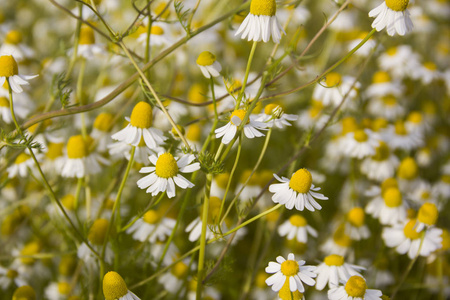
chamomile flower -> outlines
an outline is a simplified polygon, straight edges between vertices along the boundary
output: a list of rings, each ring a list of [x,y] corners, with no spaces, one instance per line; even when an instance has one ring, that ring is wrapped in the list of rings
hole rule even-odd
[[[417,221],[415,227],[416,232],[421,232],[424,228],[429,228],[435,225],[437,221],[439,213],[437,206],[433,203],[427,202],[422,205],[419,210],[417,216]]]
[[[193,163],[191,162],[195,159],[195,155],[183,155],[177,159],[171,154],[167,152],[165,153],[159,152],[158,156],[154,155],[149,156],[150,162],[156,166],[154,167],[144,167],[138,172],[143,173],[150,173],[150,174],[138,180],[137,183],[138,187],[142,189],[147,189],[146,192],[150,193],[154,196],[161,192],[167,192],[167,196],[172,199],[176,194],[175,184],[176,185],[183,189],[191,188],[195,185],[189,181],[179,173],[191,173],[201,168],[199,162]]]
[[[393,36],[397,33],[397,34],[402,36],[409,32],[413,30],[413,25],[411,20],[409,11],[407,9],[410,0],[386,0],[375,8],[369,12],[369,17],[376,17],[372,24],[372,28],[376,28],[378,32],[386,28],[388,35]]]
[[[219,220],[217,220],[219,213],[221,205],[221,199],[217,197],[210,197],[209,201],[210,201],[209,205],[208,216],[207,224],[208,224],[206,235],[206,240],[212,239],[215,235],[213,228]],[[189,241],[194,242],[200,238],[202,229],[202,221],[199,216],[191,222],[186,226],[185,233],[189,233],[189,238],[188,236]],[[222,230],[226,230],[226,226],[224,223]],[[202,215],[203,207],[201,207],[200,216]]]
[[[103,293],[105,297],[105,300],[141,300],[135,294],[128,290],[127,286],[125,282],[121,276],[117,272],[111,271],[106,273],[103,279],[103,283],[102,285],[103,289]]]
[[[80,32],[78,50],[78,55],[83,57],[88,60],[93,59],[100,54],[105,53],[103,45],[97,44],[95,38],[94,30],[88,26],[82,26]]]
[[[68,299],[68,298],[72,291],[72,288],[70,283],[66,281],[61,281],[57,282],[53,282],[49,284],[46,288],[44,292],[46,299],[51,300],[63,300]]]
[[[96,219],[89,230],[88,237],[89,242],[94,248],[97,252],[101,252],[105,240],[110,239],[107,235],[108,225],[109,227],[109,221],[105,219]],[[98,260],[90,248],[83,242],[78,248],[77,253],[78,258],[82,260],[90,269],[94,269],[97,266]],[[114,257],[114,254],[109,244],[108,243],[105,252],[105,262],[111,263]]]
[[[230,121],[226,125],[219,128],[215,130],[216,138],[222,137],[222,143],[226,144],[230,143],[235,136],[238,128],[242,122],[247,112],[247,111],[242,109],[238,109],[233,111],[230,117]],[[263,136],[264,134],[257,130],[264,130],[268,126],[264,123],[257,121],[257,117],[251,114],[243,128],[245,136],[250,139]]]
[[[377,117],[381,117],[391,121],[396,120],[404,116],[405,112],[405,107],[399,102],[397,98],[391,95],[387,95],[382,97],[372,99],[369,101],[367,109],[370,114]]]
[[[152,107],[148,103],[141,101],[135,105],[132,112],[129,120],[130,122],[125,128],[116,133],[112,135],[112,139],[127,143],[134,146],[138,146],[142,138],[144,139],[145,143],[150,149],[154,149],[163,143],[167,138],[163,136],[163,134],[159,129],[151,128],[153,119],[152,112]]]
[[[337,287],[340,281],[346,281],[352,276],[358,275],[361,276],[360,271],[366,269],[363,267],[346,263],[343,256],[332,254],[325,257],[324,261],[320,264],[318,266],[314,272],[318,274],[316,280],[316,289],[320,291],[324,289],[327,284],[329,288]]]
[[[153,23],[151,28],[150,31],[150,42],[152,46],[166,46],[170,44],[170,40],[166,37],[168,36],[167,28],[164,23]],[[139,27],[143,29],[138,32],[143,32],[138,36],[137,41],[141,46],[145,47],[147,42],[147,34],[148,26],[144,27]]]
[[[411,131],[405,126],[405,122],[401,120],[397,120],[394,125],[388,127],[385,134],[388,145],[393,149],[401,149],[409,151],[416,149],[423,146],[424,142],[422,134],[418,132]]]
[[[434,62],[429,61],[422,64],[421,64],[419,68],[414,69],[414,72],[411,73],[411,77],[414,79],[418,79],[423,83],[421,84],[427,85],[431,83],[436,80],[440,79],[442,76]]]
[[[422,181],[416,186],[415,186],[413,190],[408,194],[408,198],[418,205],[421,205],[427,202],[436,203],[437,203],[437,196],[438,196],[435,191],[429,183]]]
[[[302,293],[297,290],[292,292],[290,289],[290,283],[287,279],[278,293],[278,299],[281,300],[303,300],[305,299],[303,293]]]
[[[403,222],[392,225],[392,227],[385,227],[382,233],[382,237],[385,243],[388,247],[395,248],[399,254],[404,254],[408,253],[408,258],[413,259],[418,255],[427,257],[434,251],[442,247],[442,229],[436,228],[430,228],[425,231],[417,232],[415,229],[417,221],[416,219],[410,219]]]
[[[19,71],[17,62],[12,55],[0,55],[0,86],[3,86],[6,81],[8,82],[12,90],[16,93],[23,93],[22,85],[29,85],[28,80],[33,79],[39,75],[25,76],[27,75],[19,75]]]
[[[335,107],[340,104],[345,94],[349,93],[348,98],[346,106],[357,96],[357,89],[361,84],[357,83],[352,87],[353,81],[354,83],[354,78],[350,76],[342,76],[338,73],[334,72],[331,72],[326,75],[325,81],[321,84],[316,85],[313,94],[313,98],[318,100],[322,102],[325,106],[330,105]]]
[[[364,222],[365,220],[365,216],[364,209],[360,207],[354,207],[347,213],[346,217],[345,228],[345,232],[352,240],[356,240],[358,241],[362,239],[366,239],[370,237],[370,232],[367,226]]]
[[[158,278],[158,282],[163,285],[168,292],[175,293],[181,288],[185,280],[189,273],[189,261],[180,261],[171,267],[170,271],[163,274]]]
[[[12,123],[13,121],[10,109],[10,104],[9,99],[5,96],[0,95],[0,115],[3,121],[4,122],[8,124]],[[14,111],[16,118],[18,118],[22,119],[26,118],[30,111],[30,108],[27,106],[22,104],[18,101],[15,101],[19,99],[14,99]]]
[[[148,157],[156,153],[164,151],[163,147],[158,147],[154,149],[150,149],[145,143],[145,141],[142,137],[141,140],[137,146],[136,145],[134,156],[134,160],[139,163],[145,165],[149,163]],[[124,142],[115,142],[107,146],[109,154],[116,158],[120,158],[124,157],[129,161],[131,157],[131,150],[132,146]]]
[[[369,179],[378,181],[382,181],[386,179],[394,176],[396,169],[399,165],[399,161],[396,155],[391,152],[388,145],[384,142],[380,141],[378,146],[375,150],[375,154],[371,156],[364,159],[360,167],[361,173],[365,174]]]
[[[277,292],[281,290],[287,280],[289,283],[290,292],[298,291],[302,294],[305,290],[303,284],[311,286],[315,284],[314,278],[318,275],[314,273],[316,266],[306,266],[304,260],[296,261],[293,253],[290,253],[287,260],[280,256],[276,257],[276,262],[269,262],[269,263],[265,270],[268,273],[273,275],[266,279],[267,286],[271,286],[273,291]]]
[[[380,197],[376,197],[369,202],[365,209],[366,212],[374,217],[379,219],[380,223],[384,225],[392,225],[405,220],[407,215],[407,205],[403,198],[401,193],[399,189],[395,187],[390,187],[385,190]]]
[[[324,114],[324,105],[321,101],[313,100],[312,101],[310,108],[301,112],[297,120],[297,125],[301,128],[305,129],[309,129],[313,127],[320,128],[328,121],[329,117]]]
[[[397,97],[401,96],[403,92],[403,86],[399,82],[392,80],[392,79],[388,72],[384,71],[377,71],[373,76],[372,80],[372,84],[368,87],[366,91],[366,95],[370,98],[383,97],[389,95],[393,95],[391,96]]]
[[[318,210],[322,208],[314,198],[322,200],[327,200],[329,199],[322,194],[316,192],[320,190],[320,187],[315,187],[312,183],[312,178],[311,174],[308,170],[303,168],[298,170],[292,175],[291,179],[284,177],[280,177],[274,173],[274,177],[282,183],[273,184],[269,186],[269,191],[273,193],[272,200],[276,203],[284,204],[288,210],[295,207],[298,210],[303,211],[305,208],[311,211]]]
[[[133,238],[142,242],[147,241],[155,244],[156,240],[163,241],[170,235],[175,225],[176,221],[170,218],[165,217],[161,216],[161,212],[154,210],[149,210],[144,214],[142,218],[137,220],[126,232],[129,234],[132,234]]]
[[[207,78],[216,77],[220,76],[220,72],[222,68],[221,64],[216,60],[216,56],[210,52],[208,51],[203,51],[198,57],[196,61],[196,62],[200,69],[203,75]]]
[[[345,283],[345,285],[337,287],[331,288],[328,292],[328,300],[345,300],[349,299],[374,300],[381,300],[382,293],[380,290],[370,289],[367,288],[366,280],[362,276],[358,275],[352,275]]]
[[[97,147],[96,149],[100,152],[105,152],[107,149],[107,145],[111,142],[111,137],[109,133],[113,125],[113,115],[109,113],[103,112],[98,115],[94,121],[92,131],[90,135],[93,138],[97,141]]]
[[[402,190],[411,190],[415,187],[419,185],[421,181],[419,177],[419,168],[415,160],[411,157],[405,157],[400,163],[397,171],[397,175],[399,180],[399,185]]]
[[[286,34],[276,17],[276,0],[251,0],[250,12],[240,26],[235,35],[241,35],[242,40],[248,36],[248,41],[252,41],[259,42],[259,41],[268,42],[272,36],[273,43],[279,43],[283,33]]]
[[[12,29],[6,33],[4,42],[0,48],[0,53],[14,53],[14,57],[19,63],[27,59],[32,59],[35,55],[34,50],[25,44],[23,42],[23,35],[20,31]]]
[[[298,214],[293,215],[286,221],[278,227],[278,232],[281,237],[285,236],[289,240],[296,238],[297,241],[303,243],[307,243],[308,238],[308,234],[316,238],[319,235],[315,229],[308,225],[307,220],[302,216]]]
[[[345,228],[344,223],[337,228],[331,237],[327,239],[325,243],[320,246],[320,250],[325,253],[330,255],[334,254],[342,256],[346,256],[347,255],[351,257],[354,253],[352,247],[351,249],[352,243],[352,238],[345,233]]]
[[[27,285],[25,285],[17,288],[14,292],[13,297],[12,295],[12,300],[36,300],[36,294],[34,290],[31,286]]]
[[[370,156],[376,154],[376,149],[379,145],[379,138],[378,134],[374,133],[369,129],[360,129],[353,132],[347,133],[345,137],[341,140],[342,152],[350,157],[361,159],[367,156]]]
[[[34,167],[34,161],[31,155],[26,153],[28,151],[25,151],[20,154],[17,157],[12,165],[7,168],[8,176],[9,178],[13,178],[18,176],[23,177],[27,177],[29,173],[29,169],[35,168]]]
[[[355,53],[355,55],[362,57],[367,57],[372,51],[375,47],[376,45],[376,41],[371,38],[369,38]],[[361,32],[355,39],[351,40],[347,47],[348,51],[350,51],[356,47],[359,43],[361,43],[368,34],[368,32]]]
[[[387,71],[392,74],[393,78],[402,78],[406,76],[410,76],[414,69],[420,67],[420,56],[416,53],[415,53],[410,45],[402,45],[390,48],[377,59],[381,69]]]
[[[296,121],[298,118],[298,116],[293,114],[288,114],[284,113],[284,109],[280,105],[271,103],[267,105],[264,109],[264,113],[261,113],[257,119],[257,121],[263,122],[267,123],[267,127],[271,128],[275,126],[280,129],[284,129],[287,126],[291,126],[290,122]]]
[[[22,277],[16,269],[11,267],[7,268],[0,266],[0,286],[3,290],[7,290],[9,288],[14,284],[17,286],[21,286],[26,285],[27,282],[25,278]]]

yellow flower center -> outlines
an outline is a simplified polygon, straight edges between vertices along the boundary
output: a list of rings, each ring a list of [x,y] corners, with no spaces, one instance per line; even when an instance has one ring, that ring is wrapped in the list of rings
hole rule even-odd
[[[368,136],[366,132],[364,130],[360,129],[361,130],[357,130],[354,134],[354,138],[357,142],[361,143],[366,141],[368,140]]]
[[[130,118],[130,122],[132,126],[140,128],[149,128],[152,124],[152,107],[147,103],[142,101],[138,103],[137,103],[135,107],[134,107]]]
[[[188,129],[187,131],[186,138],[191,141],[200,141],[202,132],[202,127],[198,124],[192,124]]]
[[[261,15],[266,16],[274,16],[276,13],[276,1],[274,0],[253,0],[251,1],[250,12],[251,14],[257,16]]]
[[[423,192],[422,192],[420,197],[422,201],[427,201],[430,197],[431,196],[430,192],[426,191],[425,191]]]
[[[403,159],[400,164],[398,170],[398,176],[403,179],[410,180],[414,179],[418,176],[418,172],[419,172],[417,164],[413,158],[409,157],[404,159]]]
[[[416,223],[416,219],[411,219],[413,220],[409,220],[404,227],[403,231],[406,238],[413,240],[420,238],[421,234],[416,231],[414,227],[415,227]]]
[[[323,107],[323,103],[319,101],[313,101],[312,104],[311,108],[309,110],[309,114],[311,118],[316,118],[322,111]]]
[[[342,79],[340,74],[339,74],[335,72],[331,72],[326,75],[326,79],[325,82],[328,87],[332,87],[337,86],[339,85]]]
[[[109,113],[100,113],[96,118],[94,122],[93,127],[99,130],[100,131],[107,132],[110,130],[112,123],[113,119],[113,115]]]
[[[185,134],[185,130],[183,126],[177,124],[176,126],[178,129],[182,134],[183,135]],[[179,137],[177,130],[176,131],[175,127],[172,127],[171,132],[175,137]],[[198,126],[197,124],[193,124],[192,126]]]
[[[441,181],[445,183],[450,184],[450,175],[442,175],[441,177]]]
[[[339,230],[334,234],[333,239],[333,241],[339,246],[346,248],[350,247],[352,242],[351,238],[342,231],[344,230]]]
[[[206,95],[207,91],[206,87],[201,84],[196,83],[194,84],[193,84],[189,90],[188,95],[188,99],[193,102],[196,103],[202,103],[206,101],[207,99],[205,95]]]
[[[11,279],[13,279],[17,277],[18,276],[18,272],[14,270],[10,269],[9,268],[6,274],[6,278],[7,277]]]
[[[419,124],[422,122],[423,118],[421,113],[417,111],[414,111],[410,113],[407,119],[408,121],[412,123]]]
[[[64,143],[49,143],[47,147],[48,150],[45,156],[51,160],[53,160],[63,155],[63,151]]]
[[[248,169],[246,169],[241,175],[239,181],[240,183],[244,184],[252,173],[252,170]],[[258,185],[258,173],[254,173],[247,183],[248,186],[253,186]]]
[[[14,293],[12,299],[13,300],[36,300],[36,295],[34,289],[30,286],[22,286],[18,288],[17,288]]]
[[[395,56],[397,52],[397,48],[396,47],[392,47],[390,48],[385,52],[390,56]]]
[[[381,83],[390,82],[391,79],[389,74],[387,72],[383,71],[379,71],[375,73],[372,79],[373,83]]]
[[[229,173],[222,173],[217,175],[216,175],[214,179],[217,184],[220,188],[225,189],[228,183],[230,175]]]
[[[299,227],[303,227],[307,225],[307,220],[303,217],[300,215],[294,215],[289,218],[289,222],[294,226]]]
[[[418,215],[418,221],[430,226],[436,224],[437,219],[439,214],[438,210],[435,204],[428,202],[429,203],[424,203],[419,210]]]
[[[233,112],[230,117],[230,120],[232,124],[238,126],[237,124],[234,124],[232,120],[234,116],[238,117],[241,121],[243,120],[246,114],[246,111],[241,109],[237,110],[233,111]],[[246,124],[250,123],[248,119]]]
[[[73,211],[75,208],[75,197],[73,195],[69,194],[67,195],[65,195],[61,200],[62,205],[68,210]]]
[[[58,290],[60,294],[64,295],[68,295],[70,293],[71,289],[71,287],[69,283],[65,282],[61,282],[59,283],[58,284]]]
[[[16,75],[18,75],[18,66],[16,61],[12,55],[2,55],[4,56],[0,56],[0,77],[10,77]]]
[[[292,176],[289,182],[289,187],[298,193],[304,194],[308,192],[309,192],[310,188],[312,184],[312,178],[311,174],[307,169],[303,168],[298,170],[297,170]]]
[[[285,300],[299,300],[303,298],[303,294],[296,290],[293,292],[290,291],[289,279],[288,281],[287,279],[280,290],[278,295],[280,299]]]
[[[160,15],[162,12],[161,18],[166,19],[169,17],[170,13],[170,9],[163,10],[166,8],[167,4],[166,2],[161,2],[154,10],[154,11],[156,15]]]
[[[279,211],[277,210],[274,211],[266,215],[266,220],[269,222],[276,222],[278,219],[280,215]]]
[[[88,148],[84,139],[82,135],[78,135],[70,137],[67,143],[67,152],[68,158],[73,159],[77,159],[85,157],[88,155]]]
[[[386,128],[388,124],[387,120],[386,120],[382,118],[377,118],[376,120],[372,122],[372,129],[376,132],[377,132],[381,129],[382,129]]]
[[[25,153],[21,153],[15,160],[15,162],[14,162],[16,165],[21,164],[28,160],[29,158],[30,160],[30,156],[29,155]]]
[[[425,62],[423,65],[425,68],[431,71],[436,71],[437,69],[436,63],[435,65],[433,62]]]
[[[159,221],[160,217],[157,211],[153,210],[150,210],[144,214],[143,219],[146,223],[152,224],[156,224]]]
[[[196,63],[201,66],[209,66],[213,64],[216,60],[216,57],[212,53],[208,51],[203,51],[198,57]]]
[[[402,197],[401,193],[398,188],[392,187],[388,189],[387,189],[385,193],[384,192],[383,197],[385,205],[391,208],[398,207],[402,204]]]
[[[388,178],[384,180],[381,185],[381,195],[383,196],[386,191],[390,188],[398,188],[398,183],[396,179],[394,178]]]
[[[8,32],[5,38],[5,43],[17,45],[18,44],[21,42],[22,42],[23,37],[21,33],[19,31],[15,30],[12,30]]]
[[[152,26],[151,29],[151,34],[154,35],[163,35],[164,33],[163,27],[162,29],[160,26]]]
[[[102,245],[105,240],[109,222],[105,219],[99,219],[95,220],[89,231],[88,238],[89,241],[96,245]]]
[[[324,262],[326,265],[331,266],[342,266],[344,263],[344,257],[339,255],[338,255],[333,254],[326,257],[325,256]]]
[[[280,107],[280,105],[273,103],[266,105],[264,109],[264,113],[267,115],[272,115],[273,112]]]
[[[8,98],[4,97],[0,97],[0,107],[9,107],[9,102]]]
[[[83,26],[80,31],[79,44],[82,45],[90,45],[95,44],[95,37],[93,29],[90,27],[85,27]]]
[[[356,227],[360,227],[363,225],[364,225],[365,216],[364,211],[363,209],[359,207],[355,207],[350,210],[347,215],[348,220],[352,225]]]
[[[292,276],[296,275],[299,271],[299,265],[297,261],[291,260],[287,260],[282,263],[281,264],[281,272],[286,276]]]
[[[255,285],[260,288],[265,288],[267,286],[265,282],[265,281],[267,278],[267,274],[264,272],[259,272],[256,277],[255,281]]]
[[[67,276],[69,276],[73,274],[75,270],[77,265],[77,261],[74,255],[66,255],[62,257],[62,258],[58,268],[60,275]]]
[[[117,273],[113,271],[106,273],[103,279],[103,293],[105,297],[105,300],[113,300],[118,299],[124,296],[128,293],[128,289],[126,284],[121,276]]]
[[[389,107],[392,107],[396,105],[397,104],[397,100],[394,96],[390,95],[383,97],[382,100],[385,105]]]
[[[376,154],[371,158],[374,160],[379,161],[383,161],[388,159],[390,155],[390,150],[388,146],[385,142],[381,141],[380,140],[379,145],[376,149]]]
[[[355,275],[355,276],[350,277],[345,286],[345,290],[350,297],[356,297],[363,298],[365,294],[367,287],[365,280],[360,276]]]
[[[185,277],[188,273],[189,269],[187,265],[186,264],[182,262],[178,262],[172,267],[171,272],[174,276],[180,279]]]
[[[409,3],[409,0],[385,0],[386,6],[392,10],[395,11],[405,11]]]
[[[358,130],[358,125],[356,121],[353,117],[345,117],[347,118],[343,118],[341,122],[342,122],[342,134],[344,135],[350,132],[354,132],[354,131]]]
[[[395,123],[395,133],[398,135],[403,135],[403,136],[408,134],[408,133],[403,121],[401,120],[397,120]]]
[[[178,167],[177,163],[172,154],[168,153],[163,153],[165,154],[160,155],[156,163],[156,175],[162,178],[169,178],[173,177],[177,175],[179,170]]]
[[[31,256],[36,254],[40,252],[41,248],[41,247],[40,243],[36,242],[30,242],[24,246],[20,253],[23,256]],[[35,259],[30,257],[22,257],[21,260],[22,263],[28,265],[32,265],[35,261]]]

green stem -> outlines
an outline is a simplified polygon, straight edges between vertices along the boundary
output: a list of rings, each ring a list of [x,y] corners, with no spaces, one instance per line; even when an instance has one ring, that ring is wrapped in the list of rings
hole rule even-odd
[[[212,76],[210,79],[211,88],[212,98],[214,109],[214,120],[213,125],[207,138],[201,149],[201,153],[204,153],[206,150],[210,142],[214,135],[214,133],[218,123],[218,117],[217,106],[214,88],[214,80]]]
[[[241,90],[238,96],[237,102],[235,108],[236,109],[238,109],[240,106],[241,101],[244,94],[248,78],[252,62],[258,42],[254,41],[250,52],[247,64],[247,66],[243,83],[242,84]]]

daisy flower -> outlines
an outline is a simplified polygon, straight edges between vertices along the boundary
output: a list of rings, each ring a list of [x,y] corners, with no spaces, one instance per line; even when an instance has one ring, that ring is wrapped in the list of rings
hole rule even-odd
[[[142,101],[137,103],[133,109],[129,121],[130,122],[125,128],[114,134],[110,137],[115,140],[121,141],[134,146],[138,146],[143,136],[145,143],[150,149],[154,149],[163,143],[167,139],[160,130],[155,128],[151,128],[153,119],[152,112],[152,107],[147,103]]]
[[[352,257],[353,253],[353,249],[351,248],[352,244],[352,238],[345,233],[345,226],[341,225],[340,224],[332,236],[332,237],[328,238],[324,244],[320,248],[321,251],[328,254],[336,254],[342,256],[346,256],[347,254]]]
[[[369,38],[355,53],[355,55],[362,57],[367,57],[372,51],[375,47],[376,45],[376,41],[371,38]],[[351,40],[349,44],[348,45],[347,50],[350,51],[360,44],[368,34],[368,32],[361,32],[355,39]]]
[[[103,293],[105,297],[105,300],[141,300],[135,294],[128,290],[127,286],[125,282],[121,276],[117,273],[113,271],[109,271],[111,272],[106,273],[103,279],[103,283],[102,285],[103,289]]]
[[[95,220],[89,230],[88,235],[88,239],[90,243],[94,248],[97,252],[101,252],[105,240],[109,239],[107,232],[109,224],[108,220],[99,218]],[[94,254],[90,248],[83,242],[78,248],[77,253],[78,258],[82,260],[90,269],[94,269],[97,265],[98,259]],[[114,257],[114,254],[109,244],[107,244],[105,255],[105,262],[111,263]]]
[[[323,102],[324,106],[331,105],[335,107],[339,105],[342,100],[344,95],[349,92],[348,99],[344,105],[348,105],[357,95],[357,90],[361,84],[357,83],[352,87],[353,81],[354,83],[354,78],[350,76],[342,76],[338,73],[334,72],[331,72],[326,75],[325,81],[321,84],[317,84],[313,92],[313,98]]]
[[[366,269],[363,267],[351,264],[345,263],[344,257],[336,254],[332,254],[324,258],[326,259],[318,266],[314,272],[318,274],[316,280],[316,289],[320,291],[324,289],[327,283],[329,288],[337,287],[340,281],[346,281],[352,276],[357,275],[361,276],[360,271]]]
[[[290,283],[287,279],[278,293],[278,299],[281,300],[303,300],[305,299],[303,293],[302,293],[297,290],[296,290],[292,292],[290,289]]]
[[[71,284],[68,282],[64,281],[60,281],[58,282],[53,282],[51,283],[46,287],[44,292],[46,299],[51,300],[59,300],[68,299],[72,292]]]
[[[364,223],[365,219],[365,214],[363,209],[359,207],[354,207],[346,214],[345,233],[353,240],[357,240],[366,239],[370,236],[370,232],[368,228]]]
[[[287,280],[289,283],[290,292],[298,291],[302,294],[305,290],[303,284],[304,283],[310,286],[315,284],[314,278],[318,275],[314,273],[316,266],[305,266],[305,260],[296,261],[293,253],[290,253],[287,260],[280,256],[276,257],[276,262],[269,262],[269,263],[265,270],[268,273],[273,275],[266,279],[267,285],[271,287],[274,292],[279,292]]]
[[[82,26],[80,30],[79,42],[78,49],[78,55],[83,57],[86,59],[94,59],[96,55],[100,54],[105,52],[103,45],[97,44],[96,44],[94,31],[91,27],[87,26]]]
[[[354,132],[350,132],[345,135],[341,141],[342,152],[350,157],[361,159],[367,156],[370,156],[376,154],[376,148],[379,144],[379,139],[378,134],[374,133],[369,129],[359,129]]]
[[[280,183],[273,184],[269,186],[269,191],[273,193],[272,200],[276,203],[284,204],[288,210],[294,207],[298,210],[303,211],[305,207],[310,211],[319,210],[322,208],[315,200],[314,198],[322,200],[327,200],[329,199],[322,194],[316,192],[320,190],[320,187],[315,187],[312,183],[312,177],[310,172],[306,169],[303,168],[298,170],[292,175],[291,179],[284,177],[279,177],[275,173],[274,176]]]
[[[159,152],[163,152],[164,150],[163,148],[158,146],[157,148],[151,149],[145,144],[145,141],[142,137],[135,149],[134,158],[135,161],[141,164],[148,164],[149,160],[148,159],[149,156]],[[117,158],[125,157],[129,161],[131,157],[131,152],[132,146],[124,142],[115,142],[107,146],[109,154],[114,157]]]
[[[9,288],[14,284],[17,286],[22,286],[26,284],[26,280],[20,276],[19,272],[14,268],[5,268],[1,266],[0,267],[0,286],[3,290],[7,290]]]
[[[408,253],[408,258],[413,259],[418,255],[426,257],[436,250],[442,247],[442,229],[436,228],[430,228],[425,231],[417,232],[415,229],[417,221],[415,218],[404,222],[395,224],[391,227],[385,227],[382,233],[382,237],[385,243],[388,247],[395,248],[399,254],[404,254]]]
[[[436,64],[432,62],[429,61],[422,64],[421,64],[419,68],[415,68],[411,74],[412,79],[417,79],[421,81],[423,85],[427,85],[438,79],[442,78],[442,74],[437,68]]]
[[[390,95],[397,97],[401,96],[404,90],[402,85],[398,82],[392,80],[388,72],[384,71],[377,71],[373,76],[372,80],[372,84],[368,87],[366,91],[366,95],[370,98],[381,97],[385,96]]]
[[[113,115],[109,113],[103,112],[98,115],[95,120],[93,126],[92,131],[90,135],[93,138],[97,141],[97,145],[96,149],[100,152],[105,152],[107,149],[107,145],[111,142],[111,137],[109,133],[113,125]]]
[[[189,181],[179,173],[191,173],[200,169],[200,165],[198,162],[190,164],[196,157],[193,155],[183,155],[179,158],[175,159],[173,155],[167,152],[165,153],[159,152],[158,156],[154,155],[149,156],[150,162],[156,166],[154,167],[144,167],[140,169],[139,173],[150,173],[150,174],[138,180],[137,183],[138,187],[142,189],[147,189],[146,192],[150,193],[154,196],[161,192],[167,192],[167,197],[172,198],[176,196],[175,184],[183,189],[191,188],[195,185]]]
[[[207,78],[216,77],[220,76],[220,72],[222,68],[221,64],[216,60],[216,56],[210,52],[208,51],[203,51],[198,57],[196,62],[200,69],[203,75]]]
[[[210,192],[211,196],[215,196],[221,198],[223,198],[229,179],[230,175],[231,174],[227,172],[225,173],[218,174],[214,176],[211,185],[211,190]]]
[[[233,111],[230,117],[230,121],[226,125],[219,128],[215,130],[216,138],[222,137],[222,143],[226,144],[230,143],[235,136],[238,128],[242,122],[246,114],[246,110],[240,109]],[[245,136],[250,139],[263,136],[264,134],[257,130],[262,130],[266,129],[267,125],[263,123],[256,120],[257,116],[250,115],[246,123],[243,127]]]
[[[158,282],[163,285],[166,290],[172,293],[179,291],[185,281],[185,280],[189,273],[189,261],[180,261],[171,267],[170,271],[163,274],[158,278]]]
[[[298,120],[298,116],[293,114],[285,114],[283,109],[280,105],[276,104],[268,104],[264,109],[264,113],[260,114],[256,120],[261,122],[265,122],[270,129],[275,126],[280,129],[284,129],[287,126],[291,126],[290,122]]]
[[[23,35],[20,31],[16,30],[11,30],[6,33],[4,42],[0,48],[0,53],[13,53],[18,62],[22,62],[28,59],[33,59],[35,53],[33,49],[26,45],[23,41]]]
[[[386,28],[388,35],[393,36],[397,33],[397,34],[402,36],[409,32],[413,30],[413,25],[411,20],[409,11],[407,9],[410,0],[386,0],[380,4],[380,5],[373,9],[369,13],[369,17],[376,17],[372,24],[372,28],[376,28],[378,32]]]
[[[391,95],[387,95],[382,97],[372,99],[369,101],[367,109],[370,114],[378,117],[382,117],[386,119],[391,121],[395,120],[404,116],[405,112],[405,108],[397,99],[397,98]]]
[[[161,241],[165,241],[166,237],[170,235],[175,225],[176,221],[172,219],[161,216],[160,212],[154,210],[150,210],[144,214],[142,218],[137,220],[126,232],[129,234],[133,234],[133,238],[142,242],[147,241],[154,244],[157,240]]]
[[[393,149],[401,149],[409,151],[416,149],[423,146],[424,142],[423,137],[421,133],[409,130],[405,125],[405,122],[401,120],[397,120],[394,125],[388,127],[385,134],[388,145]]]
[[[416,203],[416,204],[421,205],[426,202],[437,203],[437,197],[438,199],[436,192],[434,191],[429,183],[421,181],[413,190],[408,196],[408,198]]]
[[[313,127],[317,128],[321,128],[328,121],[329,117],[324,114],[324,104],[320,101],[312,100],[310,108],[301,112],[297,120],[297,125],[301,128],[305,129],[309,129]]]
[[[219,214],[221,205],[221,199],[217,197],[210,197],[209,202],[210,200],[208,214],[206,237],[206,241],[207,240],[214,238],[215,234],[216,223],[218,222],[217,218]],[[188,236],[189,241],[194,242],[200,238],[202,229],[202,221],[199,216],[192,221],[192,222],[188,224],[185,230],[186,233],[189,233],[189,238]],[[199,215],[202,216],[203,207],[202,205]],[[226,231],[226,226],[224,223],[222,231]]]
[[[390,48],[378,58],[378,63],[381,69],[390,72],[394,78],[402,78],[405,76],[410,76],[415,68],[420,68],[420,56],[416,53],[415,53],[410,45],[401,45],[399,46]]]
[[[0,95],[0,115],[3,121],[7,124],[9,124],[13,122],[13,121],[10,109],[10,104],[9,99],[5,96]],[[22,119],[26,118],[30,111],[30,107],[27,105],[23,105],[25,104],[18,101],[19,99],[14,98],[14,112],[16,117]]]
[[[152,46],[166,46],[170,44],[170,42],[167,36],[166,28],[164,23],[160,23],[156,24],[152,24],[152,26],[150,30],[150,41]],[[140,27],[137,32],[142,32],[137,39],[137,42],[141,44],[140,45],[145,47],[147,42],[147,34],[148,26],[144,27]]]
[[[18,287],[14,292],[12,299],[16,299],[33,300],[37,299],[36,296],[36,294],[34,290],[31,286],[27,285],[23,285],[25,286]]]
[[[302,216],[298,214],[295,214],[282,224],[278,228],[278,232],[281,237],[285,236],[289,240],[296,238],[297,241],[303,243],[307,243],[307,236],[308,234],[316,238],[318,234],[316,230],[307,224],[307,220]]]
[[[34,161],[31,155],[28,154],[24,152],[22,152],[22,153],[18,155],[13,164],[7,168],[8,176],[8,178],[13,178],[18,176],[23,177],[27,177],[29,173],[29,169],[35,168],[34,167]]]
[[[421,181],[419,178],[419,168],[415,160],[411,157],[406,157],[401,161],[399,166],[397,170],[397,176],[399,180],[399,185],[402,190],[411,190],[419,185]]]
[[[39,75],[25,76],[27,75],[19,75],[18,66],[17,62],[12,55],[0,55],[0,86],[3,86],[6,81],[8,82],[12,90],[16,93],[22,93],[23,91],[21,85],[28,85],[28,80],[33,79]]]
[[[407,206],[406,202],[402,199],[402,195],[400,191],[397,187],[389,187],[382,193],[381,197],[376,197],[368,203],[365,209],[366,212],[374,217],[379,219],[380,223],[384,225],[391,225],[405,220],[407,215]]]
[[[423,204],[420,208],[418,212],[416,225],[415,228],[416,232],[421,232],[424,228],[429,228],[435,225],[437,221],[439,213],[437,206],[433,203],[428,202]]]
[[[378,181],[382,181],[388,178],[393,177],[397,168],[399,164],[399,160],[396,155],[391,152],[388,146],[384,141],[380,141],[378,147],[376,147],[374,156],[369,157],[365,158],[362,162],[360,167],[361,173],[365,174],[369,179]]]
[[[272,36],[273,43],[279,43],[283,33],[286,34],[276,17],[276,0],[251,0],[250,12],[241,24],[235,35],[235,36],[240,35],[243,40],[248,36],[248,41],[252,41],[259,42],[259,41],[268,42]]]
[[[344,286],[335,287],[330,289],[328,292],[328,300],[346,300],[348,299],[375,300],[381,299],[382,293],[380,290],[370,289],[367,288],[366,280],[362,276],[358,275],[353,275],[346,281]]]

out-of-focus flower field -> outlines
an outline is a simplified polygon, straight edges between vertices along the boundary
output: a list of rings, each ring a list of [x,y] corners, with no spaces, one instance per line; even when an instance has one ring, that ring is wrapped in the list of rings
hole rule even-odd
[[[0,299],[33,300],[245,299],[265,300],[450,299],[450,204],[450,2],[445,0],[414,1],[404,0],[183,0],[1,0],[0,13]]]

